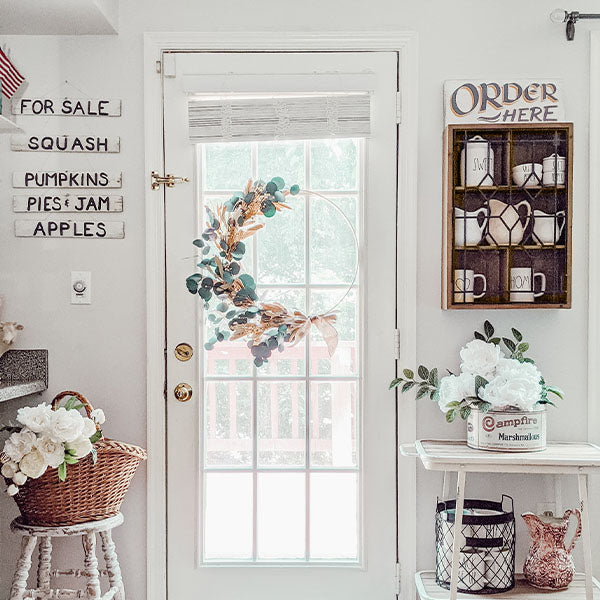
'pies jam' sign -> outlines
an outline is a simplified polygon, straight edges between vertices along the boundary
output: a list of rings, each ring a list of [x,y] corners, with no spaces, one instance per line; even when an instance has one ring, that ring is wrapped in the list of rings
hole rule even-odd
[[[562,93],[562,81],[554,79],[531,79],[533,80],[493,81],[449,80],[444,83],[444,102],[445,124],[479,123],[502,124],[563,122],[565,118],[564,103]]]

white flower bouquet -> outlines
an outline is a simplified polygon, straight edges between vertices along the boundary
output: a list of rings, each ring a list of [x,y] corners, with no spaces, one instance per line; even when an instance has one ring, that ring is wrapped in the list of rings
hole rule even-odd
[[[495,336],[494,326],[488,321],[484,322],[484,333],[474,332],[474,339],[460,350],[461,365],[459,375],[448,371],[449,375],[439,378],[437,368],[430,370],[421,364],[417,369],[418,380],[411,369],[403,369],[403,376],[392,380],[390,389],[397,387],[404,393],[416,389],[416,399],[428,396],[438,403],[448,422],[452,422],[457,415],[466,420],[474,407],[485,413],[490,410],[514,410],[531,411],[545,404],[553,404],[548,397],[550,393],[562,398],[563,394],[559,388],[547,384],[533,360],[524,356],[530,347],[518,330],[511,328],[512,338]]]
[[[9,438],[5,441],[0,460],[2,464],[0,471],[8,486],[7,490],[8,496],[13,496],[19,492],[19,487],[25,484],[28,478],[38,479],[50,468],[56,468],[59,481],[65,481],[67,474],[67,466],[75,464],[90,453],[95,464],[97,456],[94,444],[102,438],[100,426],[106,420],[102,409],[91,410],[90,416],[83,416],[79,410],[85,406],[74,396],[70,396],[62,407],[59,402],[53,405],[40,402],[38,406],[20,408],[17,412],[17,426],[8,425],[1,429],[11,432]]]

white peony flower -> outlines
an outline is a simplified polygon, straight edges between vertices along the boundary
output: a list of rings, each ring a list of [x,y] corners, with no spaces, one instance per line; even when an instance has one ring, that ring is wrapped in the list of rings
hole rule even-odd
[[[64,460],[65,451],[63,442],[59,441],[47,436],[41,436],[36,443],[36,447],[42,455],[49,467],[56,468],[65,461]]]
[[[50,425],[52,418],[52,410],[51,406],[45,403],[41,403],[35,407],[22,407],[17,412],[17,421],[35,433],[40,433],[46,431]]]
[[[511,407],[523,410],[532,410],[541,397],[542,390],[541,379],[541,373],[535,365],[530,363],[522,363],[515,359],[503,359],[499,362],[496,372],[496,376],[484,387],[479,389],[479,395],[481,399],[491,404],[494,409],[506,408]]]
[[[18,465],[12,461],[3,464],[0,470],[1,475],[7,479],[11,479],[14,475],[18,469]]]
[[[91,418],[96,424],[101,425],[106,421],[104,410],[100,409],[94,409],[91,413]]]
[[[9,485],[7,489],[7,493],[9,496],[13,496],[17,494],[19,492],[19,488],[16,485],[12,484],[10,485]]]
[[[19,486],[23,485],[27,481],[27,477],[23,472],[19,471],[14,474],[14,475],[12,479],[15,485]]]
[[[24,429],[19,432],[13,433],[5,442],[3,450],[6,455],[14,462],[19,462],[24,455],[31,451],[37,438],[34,432]]]
[[[71,442],[80,437],[84,426],[84,420],[81,414],[75,410],[67,410],[61,406],[59,409],[53,412],[51,425],[48,431],[49,436],[61,442]]]
[[[81,436],[81,437],[74,441],[67,444],[67,448],[75,451],[75,458],[81,459],[92,451],[92,444],[88,437]]]
[[[463,373],[458,376],[450,375],[443,377],[440,382],[439,393],[439,399],[438,403],[441,411],[445,413],[451,408],[448,405],[454,402],[460,402],[466,398],[475,396],[475,375],[468,373]]]
[[[96,432],[96,425],[94,421],[88,418],[84,418],[84,426],[82,432],[82,436],[85,437],[89,438],[93,436]]]
[[[46,470],[48,466],[42,454],[36,447],[22,458],[19,464],[20,470],[28,477],[36,479],[42,476]]]
[[[471,373],[488,379],[493,376],[499,361],[504,356],[500,348],[494,344],[475,339],[469,342],[466,346],[461,349],[460,354],[462,361],[460,366],[462,371],[467,373]]]

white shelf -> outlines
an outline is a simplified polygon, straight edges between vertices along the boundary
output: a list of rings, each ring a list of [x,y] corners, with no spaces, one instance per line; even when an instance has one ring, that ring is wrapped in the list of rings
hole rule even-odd
[[[529,473],[574,474],[589,473],[600,468],[600,447],[587,442],[549,442],[546,450],[535,452],[500,452],[480,450],[469,448],[464,440],[418,440],[413,448],[427,470],[476,472]],[[412,453],[407,450],[403,450],[407,455]]]
[[[15,133],[19,133],[24,131],[19,127],[12,121],[4,116],[0,115],[0,134]]]
[[[477,598],[501,599],[514,598],[533,600],[585,600],[585,575],[576,573],[574,580],[566,590],[556,591],[538,589],[529,585],[524,579],[522,574],[516,574],[516,586],[508,592],[489,595],[458,593],[458,600],[473,600]],[[450,591],[437,585],[435,581],[435,573],[431,571],[422,571],[415,574],[416,587],[420,600],[448,600],[450,596]],[[600,585],[594,578],[594,600],[600,600]]]

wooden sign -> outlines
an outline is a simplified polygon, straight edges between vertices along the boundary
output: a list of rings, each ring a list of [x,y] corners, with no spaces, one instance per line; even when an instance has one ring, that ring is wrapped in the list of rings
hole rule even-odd
[[[108,173],[104,171],[55,171],[51,172],[33,171],[13,172],[13,187],[18,188],[120,188],[122,185],[122,173]]]
[[[94,99],[79,97],[51,98],[41,97],[30,98],[23,97],[12,102],[12,115],[29,115],[52,116],[115,117],[121,116],[121,99]]]
[[[11,150],[16,151],[30,151],[34,152],[43,151],[49,152],[84,153],[116,153],[120,152],[120,138],[116,136],[109,137],[105,136],[80,136],[58,135],[46,135],[42,136],[36,135],[21,134],[21,135],[11,135]]]
[[[42,221],[34,220],[15,220],[15,237],[58,238],[112,239],[121,239],[125,237],[124,228],[124,222],[120,221],[52,220],[46,220]]]
[[[444,108],[445,124],[482,123],[542,123],[565,122],[565,114],[562,81],[554,79],[532,79],[530,80],[501,80],[495,81],[449,80],[444,83]]]
[[[123,212],[123,196],[101,195],[75,195],[67,194],[65,195],[19,195],[13,196],[13,211],[26,213],[53,212],[75,213],[80,212],[84,213],[88,212],[92,213],[99,212]]]

